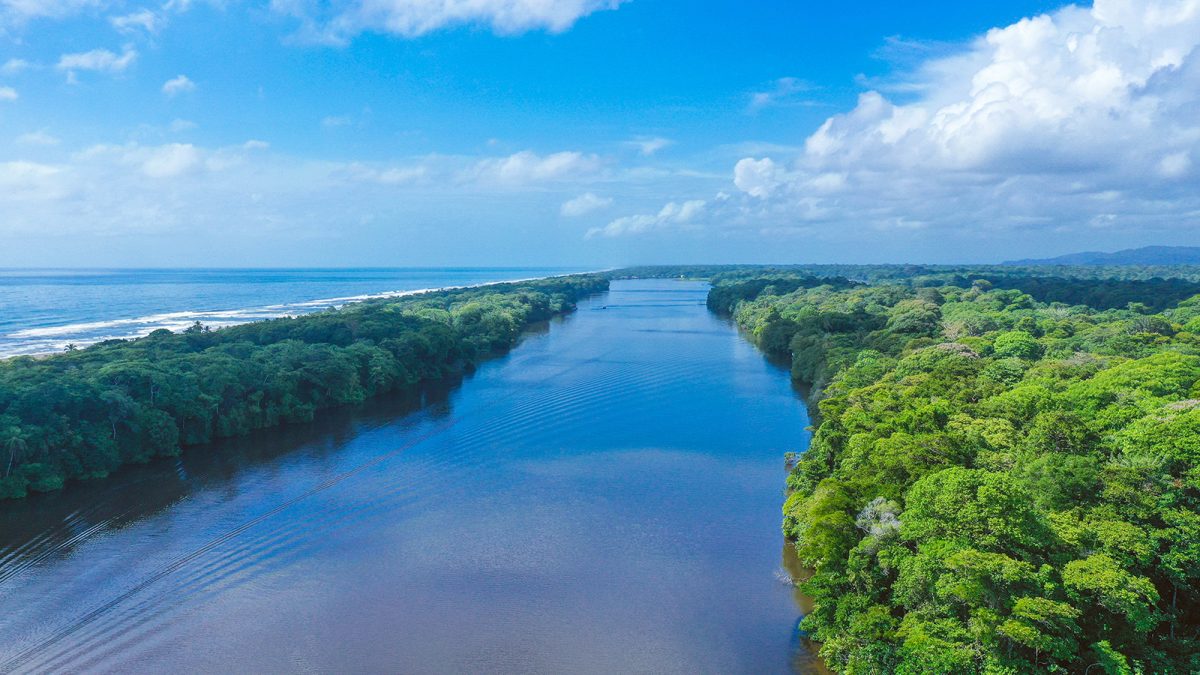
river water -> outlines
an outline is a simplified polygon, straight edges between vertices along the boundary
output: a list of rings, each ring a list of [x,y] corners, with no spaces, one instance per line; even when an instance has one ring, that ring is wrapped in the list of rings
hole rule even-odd
[[[668,281],[621,281],[571,315],[532,332],[509,355],[487,363],[465,380],[327,415],[317,422],[187,450],[182,458],[124,470],[106,480],[0,507],[0,671],[450,673],[810,673],[818,666],[795,628],[802,602],[783,580],[790,565],[779,530],[785,452],[807,447],[806,412],[785,371],[767,362],[731,325],[705,310],[705,284]]]

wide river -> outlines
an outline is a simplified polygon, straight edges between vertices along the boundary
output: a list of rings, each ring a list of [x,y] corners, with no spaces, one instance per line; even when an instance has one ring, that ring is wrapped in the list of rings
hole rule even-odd
[[[807,414],[785,371],[770,363],[729,324],[705,310],[705,284],[669,281],[624,281],[580,305],[578,312],[530,334],[507,356],[491,361],[462,381],[328,415],[317,422],[189,450],[179,459],[124,470],[110,479],[0,507],[0,672],[641,673],[812,673],[819,666],[795,629],[802,601],[784,579],[795,570],[779,531],[785,452],[807,447]]]

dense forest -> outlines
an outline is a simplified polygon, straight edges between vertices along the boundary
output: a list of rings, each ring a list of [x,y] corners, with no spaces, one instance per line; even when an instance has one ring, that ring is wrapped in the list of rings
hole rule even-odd
[[[1012,265],[970,266],[920,265],[805,265],[771,266],[712,265],[708,266],[668,266],[628,268],[612,273],[615,278],[658,277],[680,277],[720,282],[770,278],[820,278],[850,280],[866,283],[890,283],[915,287],[938,287],[950,285],[969,289],[978,281],[986,281],[994,287],[1019,290],[1040,302],[1078,304],[1100,309],[1126,308],[1131,302],[1144,305],[1146,309],[1160,311],[1200,293],[1200,266],[1018,266]]]
[[[1134,280],[1177,280],[1200,282],[1200,265],[1155,265],[1151,266],[1113,265],[939,265],[917,264],[824,264],[756,265],[725,264],[719,265],[640,266],[619,269],[606,273],[611,278],[684,278],[704,280],[772,276],[844,277],[864,282],[887,282],[915,286],[957,284],[964,279],[1007,277],[1017,280],[1033,278],[1086,279],[1114,282]]]
[[[1160,286],[1183,287],[1179,280],[1147,284],[1143,269],[1096,285],[1113,299],[1090,295],[1078,281],[1094,271],[1021,278],[1021,271],[901,269],[816,274],[804,269],[719,270],[709,307],[729,314],[766,351],[791,359],[794,378],[810,385],[818,424],[810,448],[795,460],[784,508],[784,529],[813,575],[802,584],[816,606],[800,625],[819,642],[828,666],[843,673],[1200,673],[1200,296],[1162,301],[1150,297]]]
[[[214,330],[198,324],[178,334],[164,329],[138,340],[115,340],[44,358],[20,357],[0,361],[0,498],[23,497],[30,491],[56,491],[73,479],[100,479],[123,464],[147,462],[153,457],[178,455],[182,448],[285,423],[309,421],[322,409],[351,404],[470,368],[486,357],[511,347],[528,325],[571,310],[579,298],[607,289],[607,279],[592,275],[579,275],[368,301],[297,318],[285,318]]]

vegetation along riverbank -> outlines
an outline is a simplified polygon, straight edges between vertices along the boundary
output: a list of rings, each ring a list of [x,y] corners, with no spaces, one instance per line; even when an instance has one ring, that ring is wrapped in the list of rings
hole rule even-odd
[[[1011,270],[994,280],[995,268],[969,274],[933,268],[861,268],[818,277],[812,269],[720,270],[709,298],[709,308],[728,313],[767,352],[790,358],[795,379],[811,385],[820,420],[811,445],[789,474],[783,528],[814,575],[802,586],[816,604],[801,626],[823,645],[821,653],[830,667],[844,673],[1019,673],[1040,672],[1179,673],[1200,672],[1200,296],[1163,298],[1162,289],[1188,289],[1189,279],[1151,279],[1133,269],[1092,284],[1096,270],[1053,269],[1053,276]],[[1076,298],[1072,304],[1039,298]]]
[[[322,409],[351,404],[473,367],[481,360],[510,348],[529,325],[571,311],[581,297],[607,289],[607,278],[595,275],[575,275],[366,301],[315,314],[209,330],[199,324],[178,334],[162,329],[138,340],[115,340],[44,358],[20,357],[0,361],[0,498],[24,497],[28,492],[59,490],[72,480],[102,478],[122,465],[180,453],[181,448],[286,423],[309,421]]]

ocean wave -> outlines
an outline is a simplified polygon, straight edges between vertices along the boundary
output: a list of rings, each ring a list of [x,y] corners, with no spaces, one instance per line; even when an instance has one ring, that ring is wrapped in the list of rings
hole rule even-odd
[[[19,356],[37,356],[64,351],[69,345],[83,347],[108,340],[141,338],[157,330],[166,329],[175,332],[186,329],[198,321],[212,328],[221,328],[264,320],[308,314],[323,310],[371,300],[402,297],[432,292],[483,287],[500,284],[522,282],[544,277],[527,278],[493,281],[471,284],[412,289],[299,301],[295,302],[225,310],[186,310],[156,313],[138,317],[84,322],[22,329],[0,336],[0,358]]]

